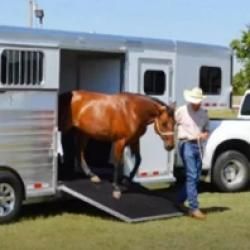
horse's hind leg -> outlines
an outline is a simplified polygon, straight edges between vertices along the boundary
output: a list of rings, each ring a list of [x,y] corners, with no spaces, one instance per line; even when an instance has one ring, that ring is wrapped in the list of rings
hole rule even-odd
[[[91,181],[91,182],[98,183],[102,180],[97,176],[97,175],[92,172],[87,163],[85,159],[85,154],[84,154],[86,146],[88,141],[87,137],[83,136],[79,133],[77,133],[76,138],[76,148],[78,149],[77,158],[78,156],[78,161],[85,175],[89,177]]]
[[[114,158],[115,160],[114,175],[113,187],[114,187],[113,193],[113,197],[117,199],[119,199],[121,196],[120,180],[121,178],[122,172],[121,174],[122,168],[122,159],[123,151],[125,146],[125,142],[124,140],[120,140],[114,143]]]

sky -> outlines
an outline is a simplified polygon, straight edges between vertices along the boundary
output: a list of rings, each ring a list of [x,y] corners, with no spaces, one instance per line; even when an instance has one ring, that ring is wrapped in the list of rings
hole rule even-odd
[[[141,37],[161,38],[229,46],[232,39],[239,38],[242,32],[250,22],[250,0],[149,0],[34,0],[45,12],[43,28],[48,29],[54,29],[78,31]],[[1,13],[0,18],[0,25],[29,26],[29,0],[0,0]],[[41,28],[36,20],[34,24],[34,28]]]

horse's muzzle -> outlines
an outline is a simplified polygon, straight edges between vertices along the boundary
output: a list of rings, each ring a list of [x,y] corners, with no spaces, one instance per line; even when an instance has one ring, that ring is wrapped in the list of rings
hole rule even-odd
[[[174,149],[174,145],[164,145],[165,149],[168,151],[170,151]]]

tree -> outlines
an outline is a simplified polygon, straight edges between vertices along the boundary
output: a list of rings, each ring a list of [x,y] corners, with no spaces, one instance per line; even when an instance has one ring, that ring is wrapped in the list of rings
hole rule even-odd
[[[234,94],[242,95],[246,89],[250,88],[250,26],[247,26],[246,30],[242,31],[242,34],[240,39],[234,39],[231,43],[231,47],[235,52],[236,58],[240,61],[242,65],[242,69],[234,76],[233,83],[233,90]]]

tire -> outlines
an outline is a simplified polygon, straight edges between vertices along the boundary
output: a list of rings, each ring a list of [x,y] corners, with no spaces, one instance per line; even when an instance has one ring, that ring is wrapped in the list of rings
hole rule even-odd
[[[228,150],[219,155],[216,160],[212,172],[212,184],[214,184],[219,191],[226,192],[235,192],[239,191],[243,189],[248,185],[250,168],[248,159],[243,154],[238,151]]]
[[[22,203],[23,195],[23,189],[21,184],[19,180],[13,173],[6,171],[1,171],[0,169],[0,224],[5,223],[12,221],[16,218],[20,211]]]

